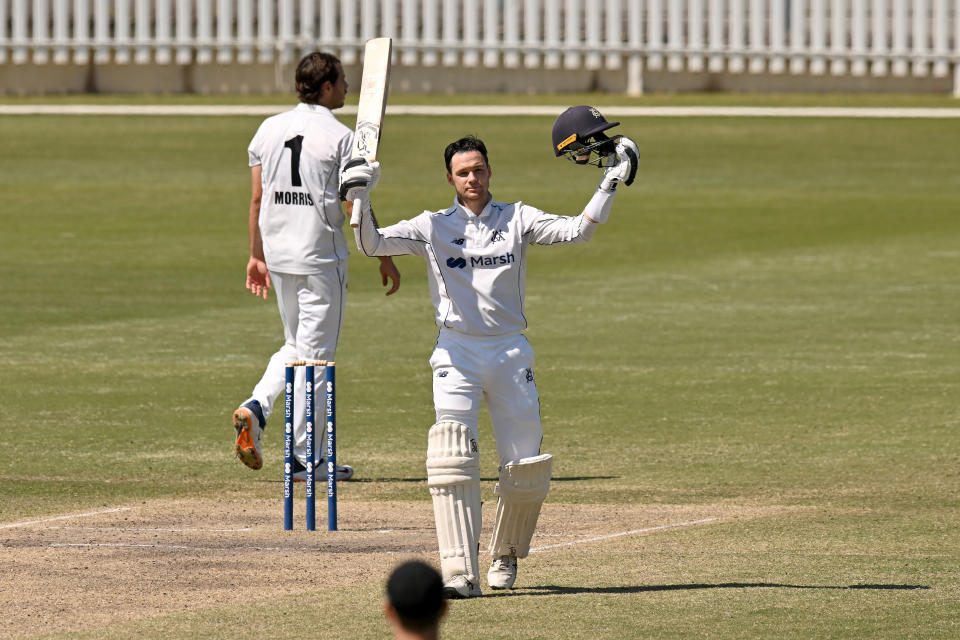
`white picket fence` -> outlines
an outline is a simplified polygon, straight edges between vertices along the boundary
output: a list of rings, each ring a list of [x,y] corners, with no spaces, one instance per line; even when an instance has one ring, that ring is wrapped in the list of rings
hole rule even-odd
[[[0,64],[244,64],[293,61],[304,52],[318,48],[336,52],[347,65],[357,62],[364,40],[381,35],[394,36],[398,65],[417,66],[624,70],[629,92],[640,92],[643,69],[656,71],[878,76],[953,76],[955,92],[960,90],[960,0],[232,0],[0,0]]]

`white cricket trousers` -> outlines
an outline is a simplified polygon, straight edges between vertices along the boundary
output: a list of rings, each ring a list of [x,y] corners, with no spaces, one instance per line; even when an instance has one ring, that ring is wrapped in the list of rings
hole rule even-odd
[[[346,294],[347,274],[347,259],[328,264],[323,271],[308,275],[285,274],[271,271],[270,276],[276,295],[284,332],[285,344],[271,357],[262,377],[253,390],[252,398],[260,402],[265,418],[269,418],[276,400],[283,392],[285,384],[285,363],[296,360],[335,360],[336,348],[342,325]],[[294,432],[294,454],[301,463],[305,465],[305,410],[304,399],[305,371],[302,366],[296,369]],[[324,380],[324,368],[316,368],[315,375],[317,380]],[[324,447],[315,445],[318,459],[323,457]],[[322,398],[316,402],[318,412],[325,406]]]
[[[478,423],[481,404],[484,399],[491,418],[500,466],[514,459],[539,455],[542,438],[539,398],[534,378],[534,351],[523,333],[500,336],[472,336],[442,328],[430,362],[433,372],[433,394],[437,421],[452,420],[468,425],[479,443]]]

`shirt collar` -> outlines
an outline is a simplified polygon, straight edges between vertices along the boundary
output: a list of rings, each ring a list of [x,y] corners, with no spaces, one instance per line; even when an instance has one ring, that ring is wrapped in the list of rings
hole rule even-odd
[[[456,194],[454,200],[454,208],[458,210],[461,214],[463,216],[469,219],[484,219],[490,216],[494,200],[491,192],[487,203],[479,215],[474,215],[473,212],[460,203],[459,198]]]
[[[317,113],[325,113],[332,114],[332,111],[326,107],[318,104],[311,104],[300,102],[295,108],[296,111],[310,112]]]

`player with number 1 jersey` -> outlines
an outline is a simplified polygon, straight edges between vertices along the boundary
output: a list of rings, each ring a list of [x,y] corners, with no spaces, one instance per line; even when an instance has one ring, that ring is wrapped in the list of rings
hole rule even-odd
[[[339,175],[351,156],[353,131],[338,121],[331,111],[343,106],[348,86],[339,60],[331,54],[315,52],[303,57],[296,69],[296,86],[300,103],[295,109],[265,119],[248,147],[252,194],[249,215],[250,256],[247,267],[246,288],[265,299],[271,286],[275,289],[285,338],[283,346],[271,357],[265,372],[248,399],[232,414],[236,435],[235,454],[248,468],[262,468],[261,435],[277,398],[285,388],[284,363],[296,360],[334,360],[342,322],[346,294],[348,249],[342,229],[345,219],[338,196]],[[294,423],[294,478],[301,481],[306,474],[305,443],[305,408],[297,402]],[[398,290],[400,276],[390,259],[382,260],[380,268],[383,283],[393,282],[387,296]],[[299,369],[294,398],[304,398],[304,373]],[[354,473],[349,466],[337,466],[338,480],[348,480]]]
[[[300,103],[295,109],[268,118],[261,124],[248,149],[250,167],[261,166],[263,191],[259,214],[259,224],[265,257],[270,270],[294,274],[313,274],[325,265],[346,259],[348,252],[342,228],[344,220],[338,195],[339,173],[351,156],[352,131],[336,119],[331,110],[319,104]]]

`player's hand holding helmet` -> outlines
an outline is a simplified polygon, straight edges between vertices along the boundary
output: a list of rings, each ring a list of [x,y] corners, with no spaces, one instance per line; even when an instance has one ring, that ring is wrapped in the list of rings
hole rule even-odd
[[[622,182],[628,186],[632,184],[637,173],[639,152],[636,143],[627,137],[620,137],[617,141],[615,152],[609,154],[605,163],[604,175],[599,188],[609,192],[615,191],[618,184]]]
[[[342,200],[352,202],[358,199],[369,199],[369,193],[376,185],[379,179],[381,171],[379,162],[370,162],[363,158],[356,158],[348,162],[341,174],[340,181],[339,195]]]
[[[639,153],[638,146],[631,139],[621,136],[608,137],[604,131],[619,125],[619,122],[608,122],[596,108],[587,106],[575,106],[564,111],[555,121],[552,133],[553,148],[556,156],[563,156],[578,164],[592,164],[604,169],[604,176],[599,188],[612,193],[620,182],[631,185],[637,173]]]

